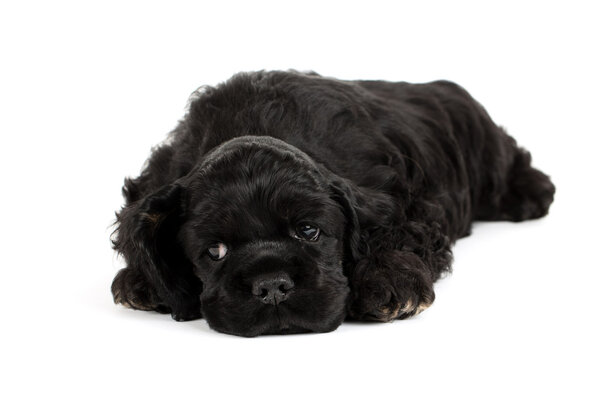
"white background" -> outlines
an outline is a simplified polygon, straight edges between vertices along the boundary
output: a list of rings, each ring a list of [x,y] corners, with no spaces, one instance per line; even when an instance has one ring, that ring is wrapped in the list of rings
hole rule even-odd
[[[14,2],[0,3],[0,76],[1,263],[0,294],[3,308],[0,347],[0,398],[225,398],[296,399],[349,398],[598,399],[599,351],[598,171],[599,15],[592,2],[398,2],[217,2],[114,2]],[[188,95],[201,84],[215,85],[241,70],[287,69],[310,70],[338,78],[426,81],[442,78],[458,81],[486,106],[493,118],[534,154],[534,164],[551,175],[559,190],[548,218],[532,222],[475,224],[473,235],[455,245],[455,273],[436,284],[436,304],[415,319],[384,324],[345,323],[333,333],[245,339],[212,332],[203,320],[177,324],[167,315],[132,311],[113,305],[108,286],[122,264],[108,243],[115,211],[122,205],[120,190],[125,175],[136,175],[150,151],[184,114]]]

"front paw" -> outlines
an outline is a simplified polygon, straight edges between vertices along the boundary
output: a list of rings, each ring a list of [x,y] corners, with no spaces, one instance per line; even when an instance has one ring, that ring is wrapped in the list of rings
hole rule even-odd
[[[412,296],[405,299],[392,301],[382,306],[378,306],[373,310],[365,314],[365,319],[374,321],[387,322],[396,319],[405,319],[418,314],[425,310],[432,304],[432,300],[428,299],[422,300],[413,300],[413,298],[420,298],[416,293]]]
[[[404,319],[418,314],[426,309],[433,303],[435,296],[433,289],[433,282],[430,274],[420,259],[415,254],[397,251],[391,256],[369,261],[369,265],[362,269],[360,276],[353,279],[353,300],[348,314],[355,319],[387,322],[396,319]]]
[[[200,306],[193,307],[188,307],[171,310],[171,315],[174,320],[180,322],[193,320],[198,319],[202,317]]]

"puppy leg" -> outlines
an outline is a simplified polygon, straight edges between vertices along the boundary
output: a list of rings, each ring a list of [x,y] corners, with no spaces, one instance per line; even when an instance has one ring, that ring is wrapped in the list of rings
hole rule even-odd
[[[503,147],[499,153],[502,157],[482,168],[487,171],[485,189],[481,191],[480,197],[475,210],[475,219],[495,221],[499,220],[520,221],[542,217],[547,214],[550,206],[554,199],[555,187],[547,175],[531,166],[531,156],[528,151],[518,146],[515,140],[502,130],[498,128],[493,136],[502,139],[496,144]]]
[[[435,296],[433,288],[434,276],[419,256],[413,252],[398,250],[389,250],[368,259],[361,260],[357,265],[351,280],[353,299],[349,311],[350,318],[361,320],[389,321],[395,319],[404,319],[420,313],[433,303]]]
[[[159,298],[154,289],[149,283],[141,271],[134,268],[128,267],[120,270],[113,281],[111,288],[113,294],[114,302],[129,308],[147,311],[156,311],[162,313],[171,313],[170,309],[161,303]]]
[[[514,221],[520,221],[542,217],[547,214],[554,197],[555,187],[548,176],[531,166],[531,158],[530,153],[523,149],[517,148],[513,164],[507,176],[507,190],[500,202],[500,219]]]
[[[348,312],[350,317],[361,320],[389,321],[395,319],[403,319],[418,314],[430,306],[435,299],[433,284],[443,273],[450,270],[452,258],[451,247],[451,240],[447,235],[442,224],[444,213],[443,207],[436,203],[423,200],[413,204],[407,213],[411,218],[389,229],[381,229],[371,234],[366,247],[368,250],[348,273],[352,296]]]

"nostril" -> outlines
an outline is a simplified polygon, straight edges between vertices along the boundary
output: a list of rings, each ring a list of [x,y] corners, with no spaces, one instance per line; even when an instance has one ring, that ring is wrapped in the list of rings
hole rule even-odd
[[[291,278],[286,273],[280,272],[281,273],[265,275],[257,277],[253,283],[252,290],[252,294],[256,296],[262,303],[275,305],[286,300],[289,295],[290,290],[295,286]]]

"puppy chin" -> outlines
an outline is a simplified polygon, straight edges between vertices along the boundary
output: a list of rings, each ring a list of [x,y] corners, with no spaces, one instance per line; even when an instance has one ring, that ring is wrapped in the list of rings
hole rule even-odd
[[[301,302],[295,303],[291,301],[275,306],[260,306],[249,301],[246,305],[237,301],[227,300],[219,292],[207,296],[205,292],[202,297],[202,312],[210,327],[219,332],[246,337],[253,337],[263,335],[309,333],[307,332],[322,333],[333,331],[339,327],[346,317],[346,307],[349,289],[345,287],[341,287],[336,290],[332,290],[327,294],[317,292],[311,293],[307,290],[303,297],[312,299],[312,306],[319,309],[310,314],[298,312],[300,308],[306,308]]]
[[[209,317],[206,318],[208,323],[211,328],[219,332],[244,337],[254,337],[262,335],[277,335],[288,334],[311,333],[325,333],[333,331],[337,329],[345,319],[345,311],[328,323],[324,325],[323,324],[313,325],[314,324],[299,325],[275,322],[264,324],[260,326],[254,325],[250,325],[243,328],[227,324],[221,325],[216,321]]]

